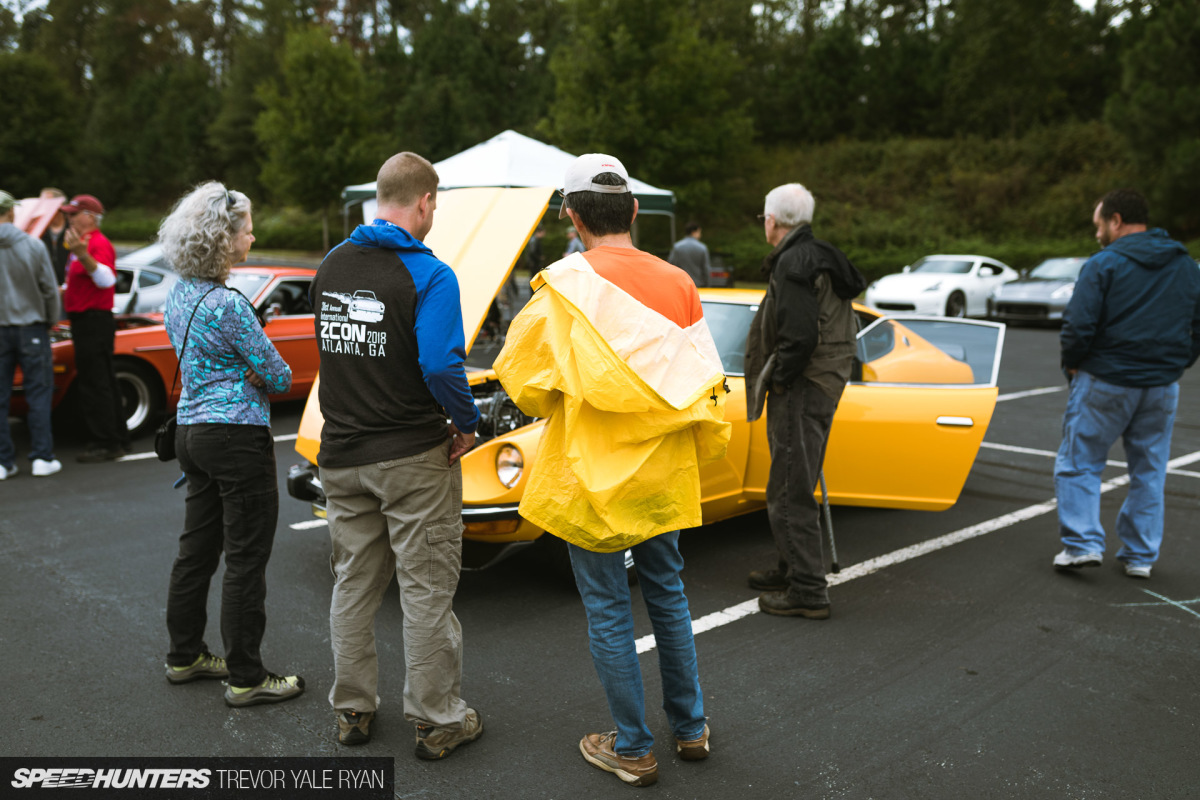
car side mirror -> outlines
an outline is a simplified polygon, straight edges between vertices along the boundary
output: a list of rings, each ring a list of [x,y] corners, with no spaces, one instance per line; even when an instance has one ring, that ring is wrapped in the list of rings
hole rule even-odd
[[[902,272],[905,273],[909,273],[911,270],[911,266],[907,265],[903,267]]]
[[[268,318],[278,317],[283,315],[283,307],[281,303],[277,302],[269,303],[265,316]]]

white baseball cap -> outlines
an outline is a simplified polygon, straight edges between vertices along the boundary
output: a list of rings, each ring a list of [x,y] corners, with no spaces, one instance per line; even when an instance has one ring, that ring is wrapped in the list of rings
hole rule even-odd
[[[565,218],[567,206],[565,200],[566,195],[576,192],[587,191],[611,194],[621,194],[631,192],[628,172],[618,158],[609,155],[597,153],[580,155],[567,170],[564,179],[564,185],[560,192],[564,195],[558,217]],[[604,173],[615,173],[623,179],[624,183],[620,185],[607,185],[595,183],[593,178]]]

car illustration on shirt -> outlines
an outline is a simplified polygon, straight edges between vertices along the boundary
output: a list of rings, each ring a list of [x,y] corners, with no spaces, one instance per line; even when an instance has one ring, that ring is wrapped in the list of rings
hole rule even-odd
[[[323,295],[334,298],[346,304],[348,309],[347,314],[350,320],[365,322],[378,322],[382,320],[385,314],[385,304],[377,298],[373,291],[367,290],[358,290],[352,295],[333,292],[323,292]]]

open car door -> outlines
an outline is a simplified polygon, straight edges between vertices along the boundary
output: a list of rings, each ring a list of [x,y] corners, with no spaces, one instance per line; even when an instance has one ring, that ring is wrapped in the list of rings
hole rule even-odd
[[[1004,338],[1003,324],[940,318],[883,318],[867,326],[859,334],[855,371],[840,400],[829,439],[824,470],[832,504],[931,510],[943,510],[956,502],[975,459],[993,413],[998,392],[997,379]]]

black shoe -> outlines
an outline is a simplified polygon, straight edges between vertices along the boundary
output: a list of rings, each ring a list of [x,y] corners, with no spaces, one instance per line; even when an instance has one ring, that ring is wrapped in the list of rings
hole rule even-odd
[[[792,599],[786,591],[763,592],[759,597],[758,602],[761,611],[768,614],[784,616],[800,616],[808,619],[821,620],[830,618],[830,603],[811,604]]]
[[[111,448],[96,447],[89,448],[75,458],[78,463],[101,463],[115,460],[124,454],[119,447]]]
[[[785,591],[788,587],[786,572],[777,568],[768,570],[756,570],[749,573],[748,582],[750,588],[763,592],[770,591]]]

